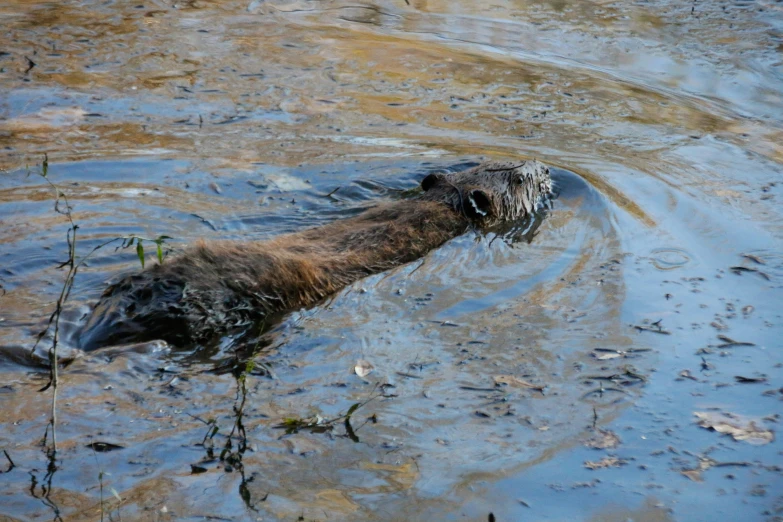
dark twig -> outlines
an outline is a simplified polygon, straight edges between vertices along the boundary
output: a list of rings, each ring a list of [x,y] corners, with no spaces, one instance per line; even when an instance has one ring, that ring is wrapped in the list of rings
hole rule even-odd
[[[656,327],[650,327],[642,325],[634,325],[634,328],[638,330],[639,331],[646,331],[667,335],[671,335],[671,332],[662,329],[660,326]]]
[[[4,471],[0,472],[1,473],[7,473],[9,472],[16,467],[15,463],[13,461],[7,451],[4,448],[3,452],[9,463],[9,467]]]

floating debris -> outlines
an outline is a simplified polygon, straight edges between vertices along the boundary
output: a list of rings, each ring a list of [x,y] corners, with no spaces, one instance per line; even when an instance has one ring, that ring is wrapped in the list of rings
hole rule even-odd
[[[543,393],[545,386],[537,385],[526,381],[515,376],[509,375],[498,375],[493,377],[496,386],[517,386],[521,387],[535,390]]]
[[[322,197],[330,198],[334,200],[338,200],[332,196],[337,192],[342,188],[339,185],[338,187],[334,189],[327,194]]]
[[[724,348],[736,346],[756,346],[755,343],[749,342],[745,342],[737,341],[727,336],[723,335],[718,335],[718,339],[720,339],[724,343],[716,346],[719,348]]]
[[[349,438],[356,443],[360,442],[355,430],[351,423],[352,416],[357,410],[381,395],[372,395],[367,399],[360,403],[356,403],[351,406],[345,414],[331,419],[325,419],[319,415],[309,418],[285,418],[281,423],[271,426],[276,429],[285,429],[286,434],[289,435],[297,433],[301,430],[309,431],[313,433],[324,433],[331,432],[341,420],[345,428],[345,436]],[[374,414],[372,417],[368,418],[367,422],[377,423],[377,418]]]
[[[617,457],[609,456],[595,462],[591,461],[586,461],[584,464],[585,468],[593,470],[612,467],[620,467],[627,464],[629,461]]]
[[[728,268],[735,274],[740,275],[744,272],[749,272],[756,273],[768,281],[771,280],[769,275],[757,269],[749,267],[739,266],[733,266]]]
[[[699,426],[707,429],[711,429],[720,433],[731,435],[736,441],[744,441],[756,445],[762,445],[770,443],[774,440],[774,433],[770,430],[758,426],[755,421],[751,420],[746,421],[733,414],[712,412],[694,412]]]
[[[247,183],[253,187],[259,189],[268,189],[269,184],[265,182],[260,182],[252,180],[248,180]]]
[[[459,389],[471,391],[492,392],[494,392],[498,390],[496,388],[480,387],[465,385],[462,386],[459,386]]]
[[[602,397],[606,392],[617,392],[623,394],[628,394],[628,392],[624,390],[619,388],[609,387],[606,388],[602,386],[600,387],[589,391],[585,393],[582,397],[584,399],[596,394]]]
[[[619,436],[610,430],[597,429],[595,435],[583,443],[587,447],[597,449],[612,449],[617,447],[621,442]]]
[[[698,469],[693,469],[689,470],[684,470],[680,473],[685,476],[691,480],[695,482],[703,482],[702,474],[702,470]]]
[[[577,482],[573,484],[572,484],[571,488],[574,489],[589,488],[593,488],[597,486],[597,485],[601,483],[600,479],[596,478],[592,480],[587,482]]]
[[[356,363],[354,370],[357,375],[362,378],[366,377],[368,375],[373,372],[375,368],[373,364],[368,361],[363,359],[359,359]]]
[[[719,318],[709,324],[714,328],[719,331],[726,330],[730,327]]]
[[[766,263],[764,260],[757,256],[753,254],[743,253],[741,256],[754,262],[761,265],[765,265]]]
[[[637,354],[652,351],[648,348],[631,348],[626,350],[606,348],[596,348],[592,354],[592,356],[599,360],[609,360],[622,357],[625,358],[634,356]]]
[[[460,325],[451,321],[447,320],[445,321],[431,320],[427,322],[429,322],[437,324],[440,326],[455,327],[459,327]]]
[[[429,366],[436,365],[440,364],[440,361],[436,360],[431,360],[429,361],[417,362],[415,361],[407,366],[410,368],[408,369],[421,371],[422,370]]]
[[[703,482],[702,473],[714,467],[749,467],[753,465],[752,463],[743,461],[733,462],[718,462],[711,458],[702,455],[698,455],[699,463],[696,468],[688,469],[683,469],[680,473],[695,482]]]
[[[84,446],[89,448],[96,452],[108,452],[126,448],[123,446],[105,442],[93,442]]]
[[[699,379],[692,375],[690,371],[691,370],[684,370],[679,373],[680,377],[684,379],[689,379],[699,383]]]
[[[663,329],[660,325],[653,327],[654,326],[636,325],[632,326],[639,331],[647,331],[667,335],[671,335],[671,332]]]
[[[765,377],[751,377],[739,376],[735,376],[735,380],[739,383],[762,383],[767,382],[767,378]]]
[[[610,381],[616,384],[621,384],[626,385],[635,384],[639,382],[647,382],[647,377],[639,373],[630,364],[622,368],[623,372],[622,373],[618,373],[606,375],[589,375],[584,377],[584,379],[589,380]]]

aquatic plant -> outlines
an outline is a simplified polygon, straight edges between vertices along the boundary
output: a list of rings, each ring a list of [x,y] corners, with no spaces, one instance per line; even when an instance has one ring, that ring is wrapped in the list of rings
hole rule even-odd
[[[50,373],[49,381],[40,391],[52,390],[52,398],[51,415],[44,434],[42,445],[47,448],[47,452],[53,459],[57,449],[56,429],[57,423],[57,390],[59,382],[58,374],[59,364],[57,351],[60,332],[59,323],[64,306],[70,295],[78,271],[90,257],[98,251],[112,244],[120,243],[119,248],[125,249],[135,245],[137,254],[143,269],[145,262],[144,240],[156,245],[156,256],[160,264],[164,263],[165,255],[163,246],[170,236],[162,235],[155,238],[148,238],[136,235],[119,236],[107,240],[94,247],[84,256],[77,255],[77,233],[79,226],[74,220],[71,205],[66,194],[49,177],[49,157],[45,153],[38,173],[54,192],[54,211],[66,217],[69,227],[66,234],[68,248],[66,260],[58,265],[58,268],[68,268],[60,293],[55,303],[55,307],[45,327],[38,335],[32,351],[36,349],[44,337],[53,329],[52,342],[47,353]],[[27,176],[32,174],[28,166]]]

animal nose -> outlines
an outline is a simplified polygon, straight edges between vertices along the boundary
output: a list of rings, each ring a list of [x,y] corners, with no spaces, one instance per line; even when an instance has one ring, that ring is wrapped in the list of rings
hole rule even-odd
[[[421,183],[421,187],[425,192],[429,190],[441,181],[443,175],[439,174],[432,173],[427,176],[423,179]]]

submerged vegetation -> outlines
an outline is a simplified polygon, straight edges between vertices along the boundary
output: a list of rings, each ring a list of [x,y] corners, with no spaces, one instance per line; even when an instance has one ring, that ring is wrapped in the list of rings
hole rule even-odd
[[[114,237],[95,246],[85,254],[80,255],[77,251],[77,233],[79,227],[74,220],[72,207],[65,192],[58,187],[49,177],[49,166],[48,155],[44,155],[40,168],[36,173],[43,179],[54,192],[54,211],[67,219],[68,229],[66,233],[67,251],[67,259],[59,264],[57,268],[68,268],[57,301],[45,327],[38,335],[32,350],[34,351],[45,337],[52,331],[51,343],[47,351],[50,375],[48,383],[39,391],[52,390],[51,414],[42,442],[43,446],[47,448],[47,452],[54,460],[57,449],[56,429],[57,425],[57,395],[59,380],[58,375],[60,364],[57,350],[60,337],[60,319],[66,302],[70,296],[79,269],[98,251],[113,244],[120,243],[117,248],[129,248],[135,245],[137,254],[143,269],[145,263],[144,240],[156,244],[156,255],[159,263],[163,264],[165,256],[163,247],[169,236],[162,235],[152,239],[134,235]],[[28,167],[28,176],[32,173]]]
[[[38,392],[51,391],[51,404],[49,418],[41,442],[47,456],[47,465],[46,472],[39,486],[36,478],[33,474],[30,492],[53,510],[55,520],[62,520],[59,506],[51,499],[52,482],[58,467],[57,451],[58,403],[58,394],[61,366],[65,366],[59,358],[58,347],[60,340],[60,321],[63,311],[72,291],[79,270],[98,251],[111,245],[119,243],[118,249],[126,249],[135,246],[137,255],[143,269],[145,262],[144,240],[156,244],[156,256],[159,263],[163,263],[168,251],[164,252],[165,241],[172,238],[164,235],[151,239],[136,235],[120,236],[104,241],[90,249],[86,254],[81,254],[77,251],[79,226],[74,219],[73,208],[66,193],[50,178],[48,155],[45,154],[38,169],[33,171],[28,167],[28,176],[35,174],[41,177],[53,191],[54,211],[66,218],[68,226],[66,234],[67,252],[67,259],[58,264],[57,269],[68,268],[53,311],[43,329],[37,336],[31,351],[31,357],[42,342],[49,342],[47,353],[48,358],[49,380]],[[101,520],[104,521],[103,480],[105,471],[99,470],[98,477],[100,488]],[[94,443],[87,445],[95,451],[106,451],[105,444],[98,443],[102,449],[96,450]],[[13,467],[13,463],[6,452],[6,456]],[[41,493],[35,493],[38,486]],[[114,490],[114,496],[119,497]]]

